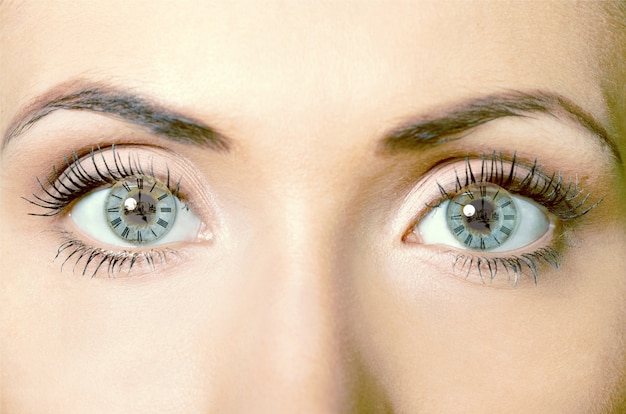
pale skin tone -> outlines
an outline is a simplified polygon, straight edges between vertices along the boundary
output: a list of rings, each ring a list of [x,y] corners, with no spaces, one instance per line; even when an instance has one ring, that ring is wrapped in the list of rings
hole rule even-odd
[[[113,114],[65,109],[47,114],[5,142],[1,156],[2,275],[0,279],[1,367],[0,410],[7,413],[380,412],[426,413],[566,413],[617,412],[625,400],[626,252],[626,117],[624,69],[614,64],[624,56],[613,21],[599,5],[572,7],[570,3],[346,3],[331,2],[151,3],[57,2],[0,3],[0,128],[4,136],[37,103],[96,85],[128,93],[218,131],[227,139],[228,151],[176,141]],[[58,229],[81,234],[68,216],[71,207],[52,217],[29,216],[36,208],[20,197],[42,194],[35,177],[43,179],[73,151],[134,143],[133,152],[153,151],[183,178],[181,190],[205,225],[198,239],[170,245],[180,253],[164,263],[93,277],[53,259],[62,241]],[[501,151],[508,161],[514,152],[528,165],[535,159],[546,169],[577,181],[600,205],[526,248],[526,252],[560,239],[560,269],[540,263],[536,284],[527,268],[514,288],[502,268],[492,281],[481,281],[478,269],[458,271],[450,247],[424,244],[410,232],[438,193],[439,165]],[[607,132],[606,137],[564,108],[494,119],[436,145],[390,151],[382,143],[391,131],[416,120],[438,119],[463,103],[512,91],[563,97]],[[81,241],[101,247],[102,243],[82,234]]]

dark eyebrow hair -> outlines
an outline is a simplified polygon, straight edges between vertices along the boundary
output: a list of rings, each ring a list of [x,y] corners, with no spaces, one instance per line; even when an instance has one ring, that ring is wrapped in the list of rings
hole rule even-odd
[[[427,149],[462,138],[461,134],[486,123],[502,117],[528,117],[535,113],[544,113],[557,117],[562,114],[590,131],[599,139],[600,143],[609,148],[613,156],[618,162],[623,163],[616,143],[604,127],[590,114],[570,100],[560,95],[541,91],[528,93],[514,91],[501,94],[490,95],[464,101],[445,108],[439,116],[430,116],[411,121],[404,125],[391,131],[380,143],[379,152],[395,153],[399,151],[417,151]]]
[[[2,148],[44,117],[58,110],[69,110],[88,111],[107,114],[146,128],[153,134],[178,142],[206,147],[220,151],[228,151],[230,147],[230,140],[209,126],[160,105],[147,98],[126,92],[114,87],[98,83],[87,83],[80,81],[72,81],[53,88],[48,92],[36,98],[12,123],[2,142]]]

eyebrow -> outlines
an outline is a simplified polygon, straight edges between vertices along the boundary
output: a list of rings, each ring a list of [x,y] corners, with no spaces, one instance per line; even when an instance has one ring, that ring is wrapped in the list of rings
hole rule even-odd
[[[58,110],[88,111],[105,114],[124,120],[145,128],[152,133],[176,142],[210,148],[219,151],[228,151],[231,146],[230,140],[212,128],[187,116],[166,108],[145,97],[125,92],[117,88],[102,84],[85,83],[73,81],[57,86],[33,101],[12,123],[4,137],[1,147],[2,150],[12,141],[19,136],[44,117]]]
[[[460,139],[462,133],[499,118],[508,117],[528,117],[535,113],[542,113],[557,117],[562,114],[588,130],[597,138],[601,144],[609,149],[615,159],[621,164],[622,160],[616,143],[604,127],[594,117],[572,101],[558,94],[540,91],[529,93],[514,91],[506,93],[490,95],[467,100],[447,107],[437,116],[429,116],[414,120],[391,131],[380,143],[379,152],[393,153],[409,151],[421,151]]]
[[[558,113],[565,113],[573,120],[590,131],[607,147],[618,162],[622,161],[617,145],[605,128],[594,117],[572,101],[560,95],[541,91],[530,93],[514,91],[471,99],[449,106],[439,116],[429,116],[414,120],[390,132],[381,142],[379,152],[393,153],[409,151],[421,151],[460,139],[462,133],[502,117],[527,117],[534,113],[546,113],[554,116]],[[135,94],[130,94],[108,85],[72,81],[60,85],[34,100],[11,125],[0,146],[2,150],[13,140],[42,118],[58,110],[70,110],[89,111],[107,114],[146,128],[152,133],[173,141],[205,147],[220,151],[229,151],[232,141],[211,127],[153,102],[149,99]]]

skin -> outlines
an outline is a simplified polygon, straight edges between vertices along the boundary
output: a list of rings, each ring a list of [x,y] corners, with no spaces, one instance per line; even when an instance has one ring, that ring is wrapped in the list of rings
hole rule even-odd
[[[0,129],[5,133],[28,104],[59,85],[95,82],[131,91],[217,129],[231,140],[231,151],[219,151],[171,141],[115,117],[86,111],[57,110],[6,144],[1,155],[0,212],[2,231],[0,411],[7,413],[377,412],[434,413],[560,413],[619,412],[625,408],[626,268],[626,169],[591,132],[562,114],[497,119],[473,130],[464,138],[428,148],[391,154],[380,150],[380,137],[410,120],[432,117],[463,100],[504,91],[550,91],[573,101],[606,128],[622,160],[626,160],[626,76],[617,62],[626,61],[616,20],[601,4],[573,5],[569,2],[421,3],[257,2],[232,3],[48,2],[0,3]],[[53,259],[62,240],[53,230],[73,227],[67,213],[51,218],[28,216],[32,206],[21,199],[39,191],[35,177],[44,177],[74,149],[128,143],[154,147],[183,174],[183,188],[192,209],[207,225],[208,239],[175,245],[180,254],[152,271],[144,266],[115,278],[83,276]],[[561,227],[561,269],[541,265],[537,285],[526,273],[514,289],[501,271],[492,283],[454,269],[451,249],[403,239],[430,200],[415,188],[427,179],[435,193],[436,166],[444,160],[496,150],[531,162],[536,157],[545,169],[575,178],[601,204],[585,216]]]

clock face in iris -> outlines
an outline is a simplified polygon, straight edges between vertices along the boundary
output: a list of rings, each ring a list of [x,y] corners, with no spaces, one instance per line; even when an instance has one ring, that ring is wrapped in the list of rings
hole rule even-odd
[[[506,241],[515,230],[518,221],[515,203],[506,190],[496,185],[487,183],[478,183],[470,186],[453,198],[448,206],[446,216],[450,230],[461,243],[474,250],[491,250],[497,248]]]
[[[139,245],[152,243],[162,238],[168,233],[176,218],[177,203],[174,195],[163,183],[150,176],[133,176],[122,180],[112,186],[106,200],[105,211],[107,221],[111,229],[121,238],[130,243]]]

